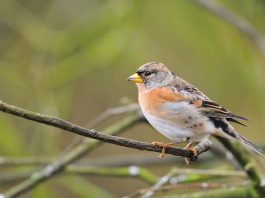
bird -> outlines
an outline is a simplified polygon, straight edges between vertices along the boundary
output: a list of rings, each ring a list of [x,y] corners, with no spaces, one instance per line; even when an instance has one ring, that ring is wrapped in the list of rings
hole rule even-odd
[[[229,140],[234,140],[239,142],[246,147],[265,157],[265,151],[260,148],[238,133],[231,124],[231,122],[246,126],[242,121],[248,121],[248,119],[242,116],[235,114],[221,106],[209,98],[195,86],[179,77],[173,72],[168,69],[163,63],[157,62],[150,62],[141,66],[135,73],[126,79],[136,84],[138,88],[138,99],[142,112],[149,123],[160,133],[172,141],[171,143],[166,143],[154,141],[153,144],[162,148],[162,151],[159,157],[164,157],[166,148],[181,142],[188,142],[187,146],[184,148],[192,151],[195,157],[197,152],[192,145],[200,142],[205,138],[211,136],[220,136]],[[189,164],[191,159],[185,158],[186,163]]]

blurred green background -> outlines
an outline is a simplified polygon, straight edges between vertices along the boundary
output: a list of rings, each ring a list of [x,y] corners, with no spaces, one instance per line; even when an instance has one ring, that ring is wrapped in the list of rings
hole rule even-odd
[[[208,96],[233,112],[248,117],[250,121],[247,128],[236,126],[243,135],[259,145],[264,145],[265,111],[265,56],[247,37],[230,25],[190,1],[182,0],[151,1],[115,0],[110,1],[100,0],[1,0],[0,8],[0,99],[14,105],[42,113],[53,115],[84,126],[107,108],[120,105],[123,97],[137,102],[137,91],[135,86],[124,79],[129,76],[142,64],[152,61],[163,62],[179,76],[194,84]],[[71,143],[76,136],[0,113],[0,150],[2,156],[42,156],[55,157]],[[36,188],[30,195],[35,197],[82,197],[92,195],[111,197],[124,195],[147,186],[143,183],[132,179],[102,178],[61,175]],[[235,13],[248,20],[256,29],[265,34],[265,3],[261,0],[222,0],[221,3]],[[141,125],[126,132],[123,136],[144,141],[166,140],[149,126]],[[88,156],[87,159],[108,156],[110,152],[119,155],[137,154],[142,155],[146,153],[110,145],[104,145]],[[167,172],[168,168],[164,167],[156,167],[157,175]],[[1,191],[6,190],[15,183],[0,186]],[[6,167],[1,167],[1,174],[11,170]],[[155,158],[157,154],[147,153]]]

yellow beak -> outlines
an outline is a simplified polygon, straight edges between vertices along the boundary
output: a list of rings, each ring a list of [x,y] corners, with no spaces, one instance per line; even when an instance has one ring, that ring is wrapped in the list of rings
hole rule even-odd
[[[143,78],[138,74],[136,73],[126,79],[129,81],[130,81],[134,83],[143,83],[144,82]]]

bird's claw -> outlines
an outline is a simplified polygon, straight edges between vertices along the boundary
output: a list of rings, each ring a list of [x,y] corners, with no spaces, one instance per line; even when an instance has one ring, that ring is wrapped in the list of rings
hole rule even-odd
[[[171,147],[172,143],[166,143],[155,141],[151,143],[155,146],[159,146],[158,147],[162,148],[161,152],[158,157],[161,158],[163,158],[165,156],[166,148],[167,148]]]
[[[188,164],[192,161],[196,161],[198,157],[198,151],[193,147],[192,146],[192,142],[191,142],[184,148],[192,152],[193,154],[194,155],[190,158],[186,158],[186,156],[184,159],[187,165],[190,165]]]
[[[173,145],[177,143],[178,142],[166,143],[165,143],[157,141],[153,141],[152,143],[154,146],[158,146],[158,147],[162,148],[161,152],[158,157],[161,158],[163,158],[164,157],[166,153],[166,149],[171,147]],[[192,147],[193,142],[191,142],[183,149],[185,149],[189,150],[193,152],[193,156],[190,158],[184,158],[185,162],[186,162],[188,166],[191,161],[196,161],[197,159],[198,151]]]

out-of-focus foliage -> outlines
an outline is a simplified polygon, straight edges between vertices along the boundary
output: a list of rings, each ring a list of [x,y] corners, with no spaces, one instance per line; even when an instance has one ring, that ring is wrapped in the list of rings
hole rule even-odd
[[[0,2],[0,92],[1,100],[42,113],[50,114],[84,125],[106,108],[119,105],[121,98],[127,97],[136,102],[136,88],[125,81],[126,77],[134,72],[141,64],[152,61],[159,61],[165,63],[178,75],[196,85],[210,97],[234,112],[249,117],[251,121],[248,128],[238,127],[242,134],[258,144],[264,144],[265,112],[265,57],[248,39],[234,28],[196,5],[191,0],[168,1],[98,0],[19,0],[5,0]],[[50,127],[45,127],[6,115],[0,114],[0,149],[3,156],[47,156],[56,157],[76,136],[59,132]],[[126,179],[122,184],[119,180],[103,179],[105,181],[93,179],[95,184],[91,184],[90,177],[74,176],[60,176],[60,179],[52,180],[33,191],[34,197],[66,197],[82,197],[86,195],[103,196],[114,196],[127,194],[146,185]],[[265,3],[261,0],[222,0],[220,2],[237,14],[248,20],[261,32],[265,34]],[[137,130],[131,130],[126,135],[133,138],[150,141],[163,138],[151,129],[142,127]],[[119,153],[134,152],[109,145],[97,150],[93,155],[103,156],[108,154],[109,150]],[[11,186],[2,186],[0,190],[4,190]],[[0,168],[4,172],[9,170]]]

